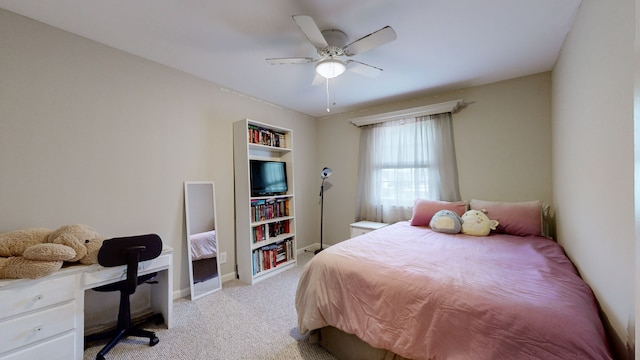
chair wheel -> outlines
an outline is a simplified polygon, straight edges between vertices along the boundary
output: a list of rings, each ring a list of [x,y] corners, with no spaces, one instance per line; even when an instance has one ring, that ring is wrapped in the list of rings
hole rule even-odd
[[[105,357],[103,355],[99,355],[99,353],[96,357],[96,360],[105,360]]]
[[[149,345],[149,346],[153,346],[159,343],[159,338],[156,336],[152,337],[154,338],[150,338]]]

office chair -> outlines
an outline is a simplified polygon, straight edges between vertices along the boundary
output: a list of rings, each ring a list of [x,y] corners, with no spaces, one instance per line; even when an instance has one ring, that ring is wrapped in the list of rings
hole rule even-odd
[[[120,291],[120,300],[117,327],[115,330],[100,335],[99,338],[113,337],[100,351],[96,356],[96,360],[105,360],[104,356],[121,340],[129,336],[149,338],[149,346],[155,346],[159,341],[154,332],[139,329],[132,324],[130,308],[130,295],[134,294],[138,285],[147,282],[158,274],[154,273],[138,276],[138,263],[158,257],[162,250],[162,242],[159,236],[155,234],[148,234],[135,236],[115,238],[105,240],[98,253],[98,263],[105,267],[111,267],[123,265],[127,265],[125,279],[118,282],[94,288],[94,290],[102,292]]]

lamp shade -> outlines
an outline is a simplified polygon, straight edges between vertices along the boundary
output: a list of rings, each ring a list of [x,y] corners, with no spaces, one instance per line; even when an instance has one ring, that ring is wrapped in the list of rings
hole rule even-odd
[[[316,66],[316,72],[323,77],[328,79],[337,77],[343,73],[346,69],[346,65],[341,61],[337,59],[333,58],[329,58],[319,62]]]
[[[322,179],[326,179],[328,177],[332,175],[332,170],[329,168],[328,167],[324,167],[320,174]]]

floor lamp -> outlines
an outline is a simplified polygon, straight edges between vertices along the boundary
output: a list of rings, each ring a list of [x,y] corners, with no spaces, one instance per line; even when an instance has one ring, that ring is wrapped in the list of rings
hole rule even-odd
[[[323,209],[324,187],[324,183],[327,177],[331,176],[332,175],[332,171],[329,167],[324,167],[320,174],[322,180],[320,192],[321,206],[321,213],[320,236],[320,248],[315,251],[314,254],[318,254],[319,252],[323,250]]]

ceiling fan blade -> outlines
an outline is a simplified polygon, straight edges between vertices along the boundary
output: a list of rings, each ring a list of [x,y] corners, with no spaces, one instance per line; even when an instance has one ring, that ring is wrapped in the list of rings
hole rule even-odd
[[[294,15],[293,20],[295,21],[307,38],[317,49],[326,47],[329,45],[311,16],[303,15]]]
[[[347,65],[347,69],[353,72],[363,75],[367,77],[374,78],[382,73],[383,69],[354,60],[346,60]]]
[[[265,59],[267,63],[272,65],[289,64],[301,64],[310,63],[315,61],[317,60],[312,58],[306,57],[291,57],[287,58],[269,58]]]
[[[323,84],[326,79],[323,76],[319,75],[316,71],[315,76],[311,84],[312,86],[316,86],[322,84]]]
[[[395,40],[397,36],[394,30],[389,25],[377,31],[372,33],[371,33],[349,44],[344,47],[344,51],[346,55],[351,56],[362,53]]]

